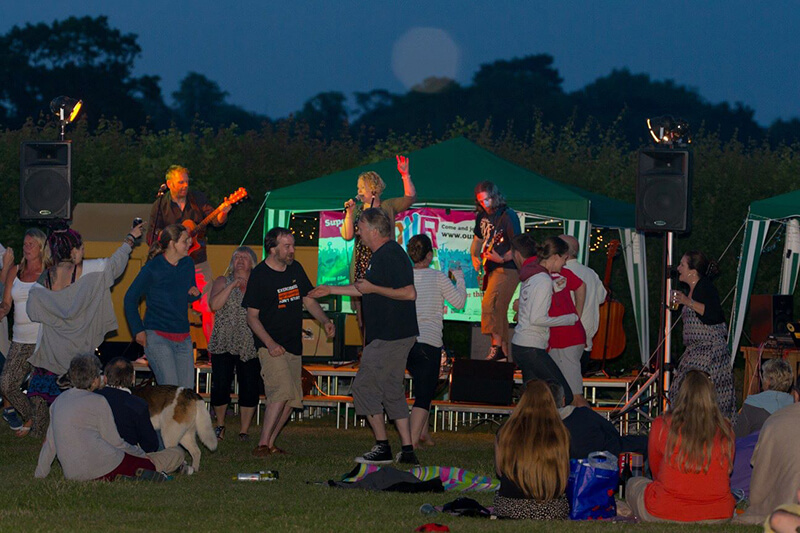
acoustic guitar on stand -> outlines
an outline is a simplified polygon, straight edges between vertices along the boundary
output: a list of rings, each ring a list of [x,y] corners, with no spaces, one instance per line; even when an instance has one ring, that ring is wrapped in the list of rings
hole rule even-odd
[[[248,193],[245,188],[240,188],[224,199],[224,201],[213,211],[199,223],[195,224],[195,222],[189,219],[182,221],[182,225],[186,227],[189,234],[192,239],[192,244],[188,252],[190,254],[198,250],[200,246],[197,236],[203,237],[207,226],[210,223],[218,216],[220,211],[226,207],[234,205],[247,197]]]
[[[486,266],[489,261],[489,257],[496,246],[497,246],[505,241],[504,231],[500,228],[495,234],[485,245],[481,253],[481,270],[478,276],[482,291],[486,291],[488,284],[488,274],[486,271]]]
[[[611,278],[613,261],[622,243],[618,240],[610,240],[607,249],[607,259],[603,283],[607,291],[607,298],[599,307],[599,324],[597,332],[594,337],[590,359],[601,361],[601,373],[606,376],[605,367],[606,361],[619,357],[624,351],[626,344],[626,338],[623,326],[624,307],[618,300],[614,299],[611,284]]]

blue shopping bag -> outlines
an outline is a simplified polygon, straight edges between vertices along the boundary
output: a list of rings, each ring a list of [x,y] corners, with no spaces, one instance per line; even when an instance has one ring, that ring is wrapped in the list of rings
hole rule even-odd
[[[616,505],[614,494],[618,487],[619,477],[617,457],[606,451],[591,453],[587,459],[570,460],[570,474],[566,493],[570,504],[570,520],[580,520],[611,518],[616,516]]]

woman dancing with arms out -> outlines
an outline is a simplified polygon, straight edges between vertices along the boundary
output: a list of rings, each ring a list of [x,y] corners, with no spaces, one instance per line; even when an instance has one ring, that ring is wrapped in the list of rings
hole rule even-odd
[[[458,309],[463,309],[466,302],[466,289],[463,271],[458,267],[449,269],[456,281],[455,287],[446,274],[439,270],[429,268],[433,259],[432,242],[427,235],[422,234],[411,237],[406,250],[414,265],[413,274],[417,297],[415,302],[420,333],[408,356],[407,368],[415,381],[415,400],[410,417],[412,443],[416,449],[421,442],[434,445],[427,431],[430,405],[435,393],[439,378],[442,347],[443,308],[445,300]]]
[[[230,399],[230,392],[235,370],[240,388],[238,401],[241,417],[239,440],[249,439],[248,431],[259,400],[260,366],[252,331],[247,324],[247,311],[241,304],[251,272],[258,262],[256,255],[249,247],[241,246],[234,251],[226,275],[218,277],[214,282],[210,294],[209,303],[211,310],[215,312],[214,327],[208,347],[211,354],[212,376],[211,403],[216,413],[216,423],[215,432],[220,440],[224,437],[225,427],[225,415]]]
[[[654,421],[649,436],[648,454],[653,480],[642,477],[631,478],[626,485],[627,501],[636,517],[643,521],[705,522],[710,523],[729,521],[733,514],[735,503],[730,490],[729,476],[732,469],[734,449],[734,438],[732,426],[723,416],[718,406],[714,385],[704,372],[690,370],[685,375],[672,410]]]
[[[188,254],[192,239],[183,225],[173,224],[165,228],[151,248],[148,260],[131,285],[124,298],[125,314],[135,341],[145,348],[148,360],[158,383],[162,385],[173,385],[194,389],[194,367],[188,317],[188,305],[201,297],[195,283],[194,265]],[[143,295],[147,306],[143,322],[139,314],[138,305]]]
[[[10,268],[7,273],[2,304],[0,304],[0,318],[8,314],[13,306],[14,316],[12,331],[12,341],[0,380],[0,394],[10,402],[12,410],[4,411],[4,416],[19,415],[24,423],[16,431],[16,435],[21,437],[26,435],[31,431],[33,424],[33,407],[27,396],[22,392],[21,387],[32,368],[29,362],[36,346],[40,325],[32,321],[27,313],[27,303],[29,292],[40,276],[44,268],[44,253],[47,237],[40,229],[32,228],[25,231],[22,259],[19,264]],[[4,260],[13,264],[13,254],[9,252]],[[47,427],[35,428],[38,434],[44,435]]]
[[[94,355],[96,349],[103,341],[106,334],[118,327],[109,291],[118,277],[122,275],[135,242],[142,234],[141,224],[133,227],[120,246],[110,258],[84,261],[84,249],[81,236],[78,232],[68,229],[53,231],[48,239],[45,270],[29,293],[28,312],[32,320],[41,323],[41,334],[37,349],[29,360],[33,368],[27,392],[34,406],[35,425],[43,431],[47,429],[49,418],[48,407],[61,393],[66,381],[60,378],[67,373],[72,359],[79,355]]]
[[[569,504],[565,494],[569,475],[569,434],[559,415],[549,387],[546,382],[536,379],[529,382],[519,402],[508,419],[498,432],[495,444],[495,468],[501,483],[494,500],[494,513],[501,518],[548,520],[563,520],[569,517]]]
[[[688,251],[681,259],[678,269],[680,281],[689,287],[688,295],[678,290],[672,292],[672,302],[682,305],[683,335],[683,342],[686,348],[682,356],[670,390],[670,401],[673,402],[681,387],[685,376],[690,370],[699,370],[707,374],[715,386],[720,409],[724,416],[734,423],[736,410],[734,385],[731,358],[727,343],[728,332],[718,293],[711,280],[719,274],[718,264],[699,251]]]

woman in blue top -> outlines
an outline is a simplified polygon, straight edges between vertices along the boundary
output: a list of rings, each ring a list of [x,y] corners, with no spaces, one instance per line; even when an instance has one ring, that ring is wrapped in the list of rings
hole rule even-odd
[[[174,385],[194,389],[194,364],[192,352],[192,343],[189,332],[188,305],[201,297],[195,283],[194,265],[188,253],[192,240],[185,227],[177,223],[166,227],[151,248],[148,260],[131,285],[124,298],[125,313],[132,334],[137,342],[144,347],[149,363],[158,383],[162,385]],[[139,316],[138,305],[143,295],[146,301],[146,309],[144,321]]]

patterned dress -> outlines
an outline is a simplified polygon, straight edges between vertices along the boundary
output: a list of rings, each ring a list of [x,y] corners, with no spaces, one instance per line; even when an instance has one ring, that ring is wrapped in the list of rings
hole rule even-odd
[[[257,357],[252,331],[247,324],[247,310],[242,306],[243,294],[240,288],[236,287],[232,291],[229,297],[222,307],[216,313],[214,327],[212,335],[208,345],[208,350],[213,354],[228,353],[238,355],[241,361],[245,362]],[[229,285],[234,279],[233,273],[225,277]]]
[[[686,349],[681,359],[671,387],[669,392],[670,401],[673,405],[686,373],[692,370],[699,370],[706,373],[714,384],[716,389],[718,405],[723,415],[733,423],[736,410],[734,385],[730,354],[727,344],[727,327],[725,322],[708,326],[702,322],[696,312],[688,306],[683,306],[682,314],[683,326],[683,341]]]

